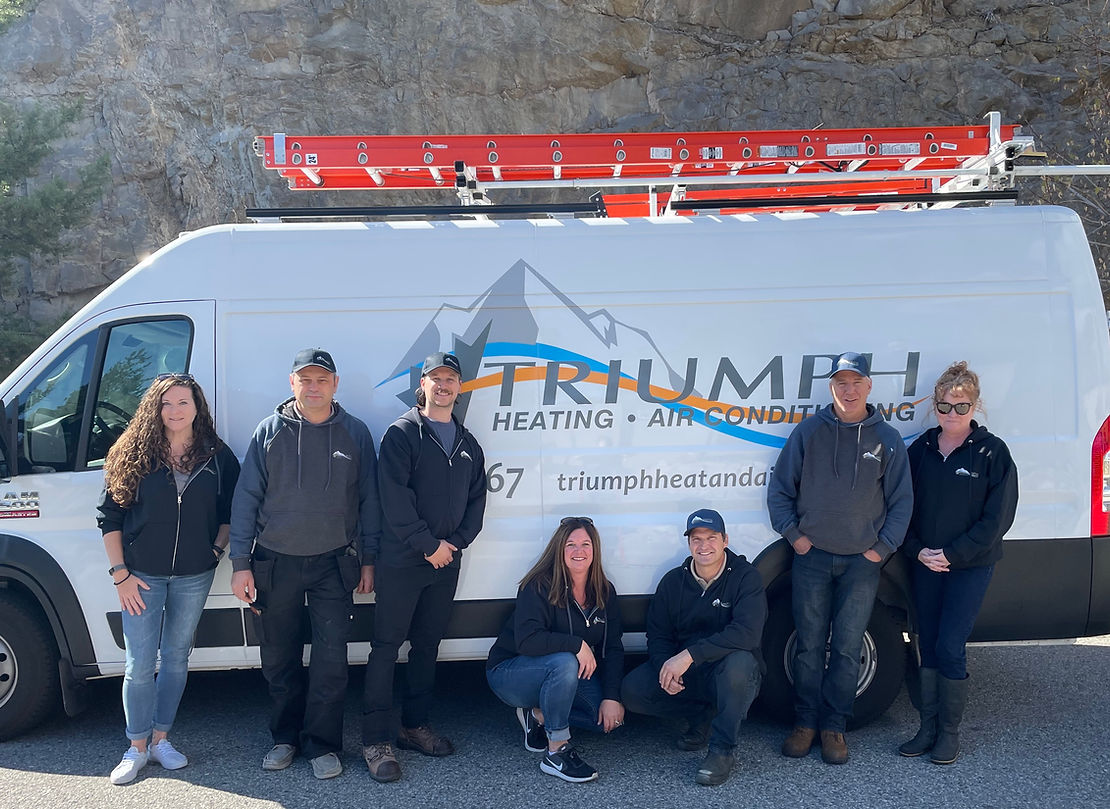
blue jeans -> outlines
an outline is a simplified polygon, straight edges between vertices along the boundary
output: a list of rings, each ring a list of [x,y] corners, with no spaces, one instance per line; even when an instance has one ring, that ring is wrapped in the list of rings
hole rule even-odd
[[[140,595],[147,608],[135,617],[124,610],[121,617],[125,644],[126,665],[122,692],[127,735],[130,740],[148,740],[153,730],[168,732],[172,727],[187,678],[189,657],[196,629],[214,578],[214,570],[187,576],[155,576],[133,570],[132,574],[150,586],[149,590],[140,589]],[[154,672],[160,652],[160,662],[157,679]]]
[[[495,695],[509,706],[527,709],[538,707],[543,714],[546,733],[550,742],[562,742],[571,739],[570,726],[602,731],[597,721],[602,698],[602,691],[597,671],[591,679],[578,679],[578,658],[568,651],[536,657],[521,655],[504,661],[486,672],[487,680]]]
[[[966,661],[966,642],[971,633],[993,573],[993,565],[951,570],[946,573],[933,572],[918,562],[912,565],[912,579],[922,668],[937,668],[940,674],[947,679],[960,680],[967,678]]]
[[[751,651],[737,650],[716,661],[690,667],[683,676],[684,689],[675,695],[667,694],[659,684],[659,671],[651,661],[641,664],[624,678],[622,685],[622,700],[628,710],[646,715],[689,720],[694,723],[711,711],[709,747],[713,752],[730,753],[736,746],[741,725],[759,691],[762,675],[760,663]]]
[[[813,547],[804,555],[795,554],[792,570],[792,607],[797,636],[797,651],[794,663],[795,710],[797,726],[844,733],[847,719],[851,716],[857,688],[863,635],[868,624],[879,583],[881,565],[865,558],[862,554],[848,555],[832,554]],[[826,644],[828,655],[826,668]]]

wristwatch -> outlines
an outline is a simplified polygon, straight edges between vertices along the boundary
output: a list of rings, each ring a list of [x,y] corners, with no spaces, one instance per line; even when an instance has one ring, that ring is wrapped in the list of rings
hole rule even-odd
[[[111,567],[108,572],[110,576],[114,576],[114,573],[119,571],[127,569],[127,565],[125,563],[121,563]]]
[[[221,547],[213,544],[212,548],[216,555],[218,560],[223,558],[227,550],[225,547]]]

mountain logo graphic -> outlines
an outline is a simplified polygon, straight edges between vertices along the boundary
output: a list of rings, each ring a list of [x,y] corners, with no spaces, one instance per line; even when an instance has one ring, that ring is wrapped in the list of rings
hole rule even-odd
[[[545,380],[545,364],[564,363],[561,374],[576,371],[569,379],[559,375],[561,389],[579,405],[591,404],[581,393],[570,389],[570,385],[597,385],[613,396],[618,389],[651,396],[650,404],[695,414],[694,423],[736,438],[772,447],[782,447],[785,438],[704,416],[709,408],[738,409],[735,404],[703,398],[694,388],[695,359],[689,359],[682,374],[667,360],[648,331],[618,319],[603,307],[590,310],[582,307],[522,259],[518,261],[467,306],[442,303],[386,378],[376,385],[376,389],[399,387],[395,397],[408,406],[413,406],[425,357],[439,351],[450,351],[459,358],[464,387],[453,412],[464,421],[473,392],[486,388],[501,389],[526,380]],[[611,363],[629,362],[616,374]]]

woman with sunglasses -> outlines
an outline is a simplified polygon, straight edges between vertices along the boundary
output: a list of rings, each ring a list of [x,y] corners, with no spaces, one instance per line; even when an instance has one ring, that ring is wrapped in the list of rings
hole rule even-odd
[[[150,760],[169,770],[184,767],[189,762],[167,739],[185,686],[192,641],[220,559],[227,548],[231,502],[240,468],[234,453],[218,438],[202,389],[189,374],[170,374],[157,377],[145,393],[127,427],[109,451],[105,463],[105,485],[98,504],[98,520],[120,604],[125,648],[123,702],[129,748],[109,777],[113,784],[129,783]],[[159,655],[161,661],[156,679],[155,668]]]
[[[527,751],[545,752],[539,766],[543,772],[577,784],[597,779],[597,770],[582,760],[571,744],[570,725],[608,733],[624,723],[624,708],[619,700],[624,661],[620,615],[615,589],[603,572],[600,536],[590,517],[566,517],[560,523],[540,557],[520,583],[515,609],[490,651],[486,673],[491,688],[502,701],[515,708]]]
[[[981,410],[979,377],[963,361],[952,364],[937,380],[932,401],[940,425],[926,431],[908,448],[915,498],[912,520],[901,550],[910,557],[920,654],[920,727],[914,738],[899,746],[899,754],[912,758],[930,751],[933,764],[952,764],[959,755],[958,731],[967,697],[966,643],[973,627],[997,561],[1002,557],[1002,537],[1013,523],[1018,495],[1017,469],[1004,442],[973,419],[976,410]]]

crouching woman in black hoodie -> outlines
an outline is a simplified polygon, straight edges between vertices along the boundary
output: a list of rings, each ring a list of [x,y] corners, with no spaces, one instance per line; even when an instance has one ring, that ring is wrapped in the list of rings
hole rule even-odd
[[[524,733],[524,747],[533,752],[545,752],[539,769],[569,782],[585,782],[597,779],[598,771],[581,759],[570,743],[570,725],[608,732],[623,724],[625,710],[619,699],[624,662],[620,616],[614,587],[603,574],[599,533],[589,517],[564,517],[538,561],[521,581],[514,611],[489,653],[486,674],[491,688],[502,701],[515,708]]]
[[[952,764],[960,754],[958,732],[967,696],[966,641],[972,631],[996,563],[1002,556],[1002,538],[1014,521],[1018,492],[1017,470],[1005,443],[972,419],[981,408],[979,379],[964,361],[952,364],[936,381],[933,402],[939,426],[926,431],[908,450],[914,490],[914,510],[902,550],[910,559],[920,654],[920,728],[916,736],[899,747],[900,754],[911,758],[929,752],[933,764]]]

